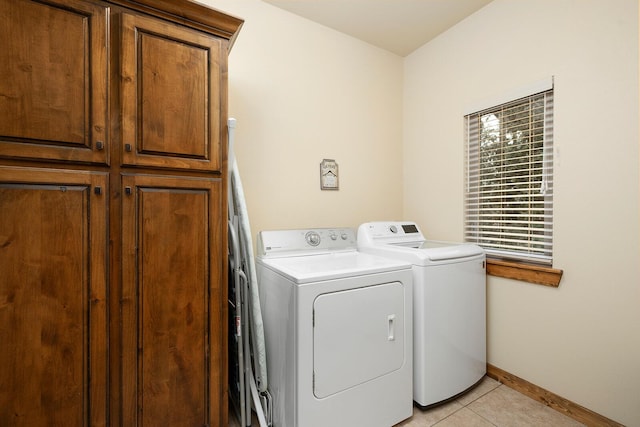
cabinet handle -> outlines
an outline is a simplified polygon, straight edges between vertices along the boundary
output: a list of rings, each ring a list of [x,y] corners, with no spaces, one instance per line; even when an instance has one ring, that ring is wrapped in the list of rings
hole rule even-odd
[[[94,194],[99,195],[103,194],[102,193],[102,190],[100,186],[96,186],[94,189]]]
[[[104,142],[102,141],[97,141],[96,144],[96,148],[99,150],[103,150],[104,148]]]
[[[127,195],[131,195],[132,193],[132,188],[128,186],[126,187],[125,188],[125,194]]]
[[[132,151],[132,147],[131,144],[125,144],[125,149],[127,152],[131,152]]]

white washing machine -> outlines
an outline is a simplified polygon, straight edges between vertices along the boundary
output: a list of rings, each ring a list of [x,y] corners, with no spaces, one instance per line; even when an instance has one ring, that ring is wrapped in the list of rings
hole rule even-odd
[[[264,231],[258,234],[257,272],[266,346],[269,389],[273,399],[273,419],[275,427],[379,426],[389,427],[412,415],[412,274],[410,263],[358,252],[354,228]]]
[[[414,301],[414,374],[413,399],[421,407],[428,407],[454,398],[468,390],[481,380],[486,372],[486,286],[485,253],[478,245],[426,240],[415,222],[372,222],[363,224],[359,227],[357,237],[359,250],[409,262],[413,265]]]

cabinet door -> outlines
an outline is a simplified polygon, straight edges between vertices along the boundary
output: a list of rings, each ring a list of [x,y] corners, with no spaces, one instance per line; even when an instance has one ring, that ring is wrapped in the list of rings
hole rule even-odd
[[[223,56],[222,40],[180,26],[141,16],[122,14],[122,60],[121,99],[123,115],[122,130],[122,164],[130,165],[210,171],[221,170],[221,121],[226,114],[220,110],[226,103],[225,83],[221,80],[226,72],[225,60]]]
[[[108,163],[107,136],[107,8],[98,4],[81,1],[55,0],[44,2],[25,0],[2,0],[0,4],[0,94],[0,157]]]
[[[159,422],[163,425],[178,426],[227,425],[226,366],[226,223],[221,201],[222,189],[220,180],[208,179],[132,175],[123,177],[123,235],[122,284],[123,398],[124,426],[157,426]]]
[[[105,174],[0,167],[0,347],[0,426],[102,426],[106,425],[107,391],[107,320],[106,251],[107,179]]]

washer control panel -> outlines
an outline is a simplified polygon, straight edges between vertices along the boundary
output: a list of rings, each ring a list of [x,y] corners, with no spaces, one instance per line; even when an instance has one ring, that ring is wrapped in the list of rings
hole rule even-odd
[[[357,246],[356,233],[355,229],[346,227],[344,228],[324,228],[285,230],[262,231],[258,233],[257,246],[258,256],[268,257],[269,256],[285,256],[306,255],[316,253],[339,251],[353,251],[357,250]]]
[[[361,224],[358,230],[358,239],[361,245],[369,245],[377,243],[384,243],[399,244],[426,240],[415,222],[407,221],[385,221],[383,222],[373,222]]]

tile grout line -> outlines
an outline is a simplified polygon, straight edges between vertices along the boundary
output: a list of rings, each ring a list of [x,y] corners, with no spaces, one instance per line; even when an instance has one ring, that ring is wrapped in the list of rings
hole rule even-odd
[[[499,426],[475,411],[471,408],[469,406],[473,403],[477,401],[481,398],[493,392],[503,386],[502,382],[497,384],[499,385],[495,387],[482,394],[465,405],[462,407],[467,409],[487,422],[492,425],[496,427],[500,427]]]
[[[493,426],[500,427],[471,409],[468,406],[497,389],[504,385],[500,382],[497,386],[481,394],[472,400],[465,404],[461,403],[459,398],[454,400],[454,402],[459,404],[460,408],[457,409],[443,418],[431,425],[434,427],[441,423],[461,410],[466,408],[476,415],[484,420]]]
[[[482,415],[478,413],[468,406],[472,404],[471,403],[475,402],[481,398],[493,392],[503,386],[505,384],[499,383],[499,385],[484,393],[477,398],[473,400],[466,405],[462,407],[466,408],[493,426],[498,427],[500,427],[496,424]]]

